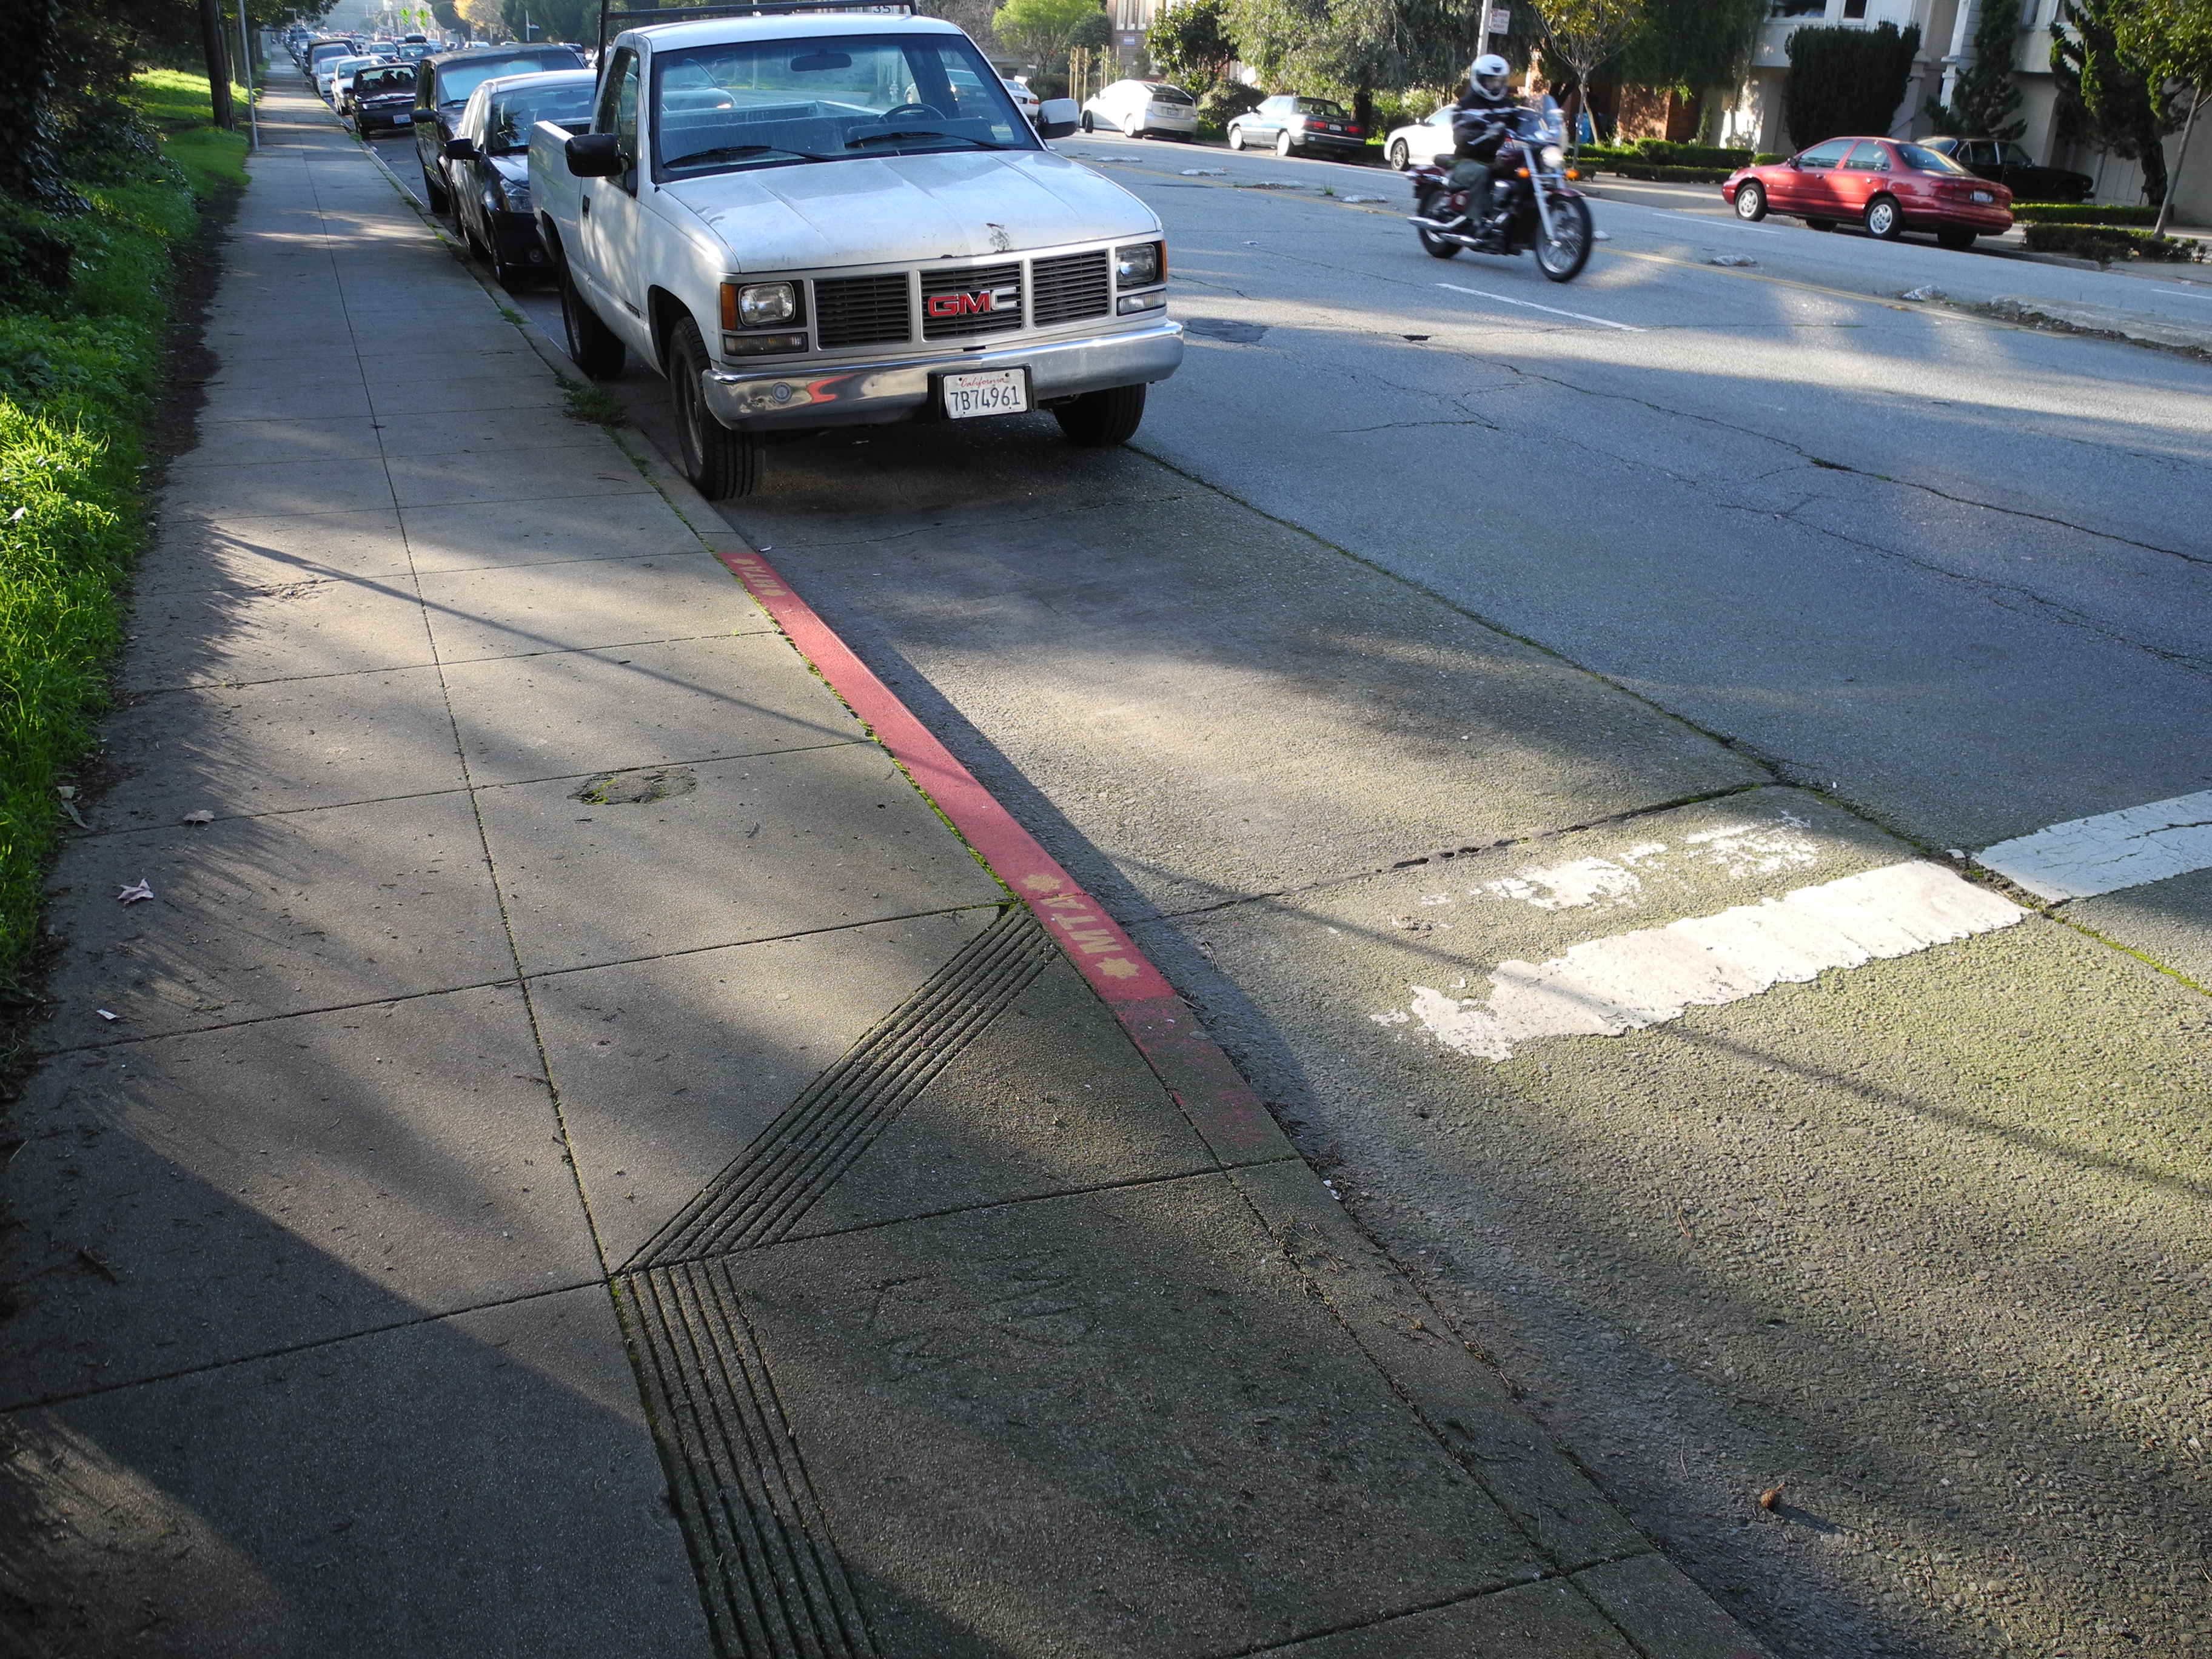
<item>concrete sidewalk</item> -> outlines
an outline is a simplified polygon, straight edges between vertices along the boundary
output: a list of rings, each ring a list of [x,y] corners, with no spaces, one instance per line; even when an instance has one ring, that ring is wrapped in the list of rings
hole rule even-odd
[[[59,868],[49,923],[65,941],[40,1067],[21,1103],[0,1277],[18,1301],[0,1357],[0,1630],[33,1654],[981,1656],[1741,1656],[1759,1650],[1530,1426],[1460,1334],[1366,1243],[1267,1120],[1179,1085],[1041,921],[946,824],[715,556],[742,557],[658,460],[564,417],[555,374],[296,80],[279,81],[209,328],[221,363],[144,568],[103,790]]]

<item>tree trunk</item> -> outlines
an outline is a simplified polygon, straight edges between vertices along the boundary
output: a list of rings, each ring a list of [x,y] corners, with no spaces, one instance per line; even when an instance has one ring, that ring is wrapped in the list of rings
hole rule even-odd
[[[0,194],[44,204],[58,186],[52,144],[55,0],[13,0],[0,16]]]
[[[2192,88],[2190,109],[2182,131],[2181,142],[2178,150],[2173,171],[2175,177],[2184,176],[2189,144],[2204,97],[2203,87]],[[2163,194],[2154,230],[2155,235],[2164,235],[2173,212],[2173,193],[2170,186]]]
[[[224,25],[219,0],[199,0],[198,8],[210,88],[214,125],[225,129],[234,126],[234,118],[230,93],[231,74],[224,33]]]

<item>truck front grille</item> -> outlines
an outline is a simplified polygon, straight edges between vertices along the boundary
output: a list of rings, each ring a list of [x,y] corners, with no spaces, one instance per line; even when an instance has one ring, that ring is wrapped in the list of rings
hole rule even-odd
[[[1111,309],[1109,253],[1103,249],[1036,261],[1032,267],[1031,325],[1041,328],[1081,319],[1110,314]]]
[[[1021,329],[1023,325],[1022,267],[1016,262],[996,266],[924,272],[921,282],[925,338],[933,342]]]
[[[908,276],[903,272],[876,276],[817,280],[814,285],[817,337],[821,348],[829,349],[911,340],[913,329]]]

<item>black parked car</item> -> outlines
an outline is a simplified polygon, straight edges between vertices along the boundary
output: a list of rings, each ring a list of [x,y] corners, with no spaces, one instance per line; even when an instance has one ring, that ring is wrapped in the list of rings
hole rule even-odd
[[[2015,202],[2077,202],[2087,199],[2095,186],[2091,176],[2035,164],[2027,149],[2015,142],[1954,137],[1935,137],[1918,141],[1923,148],[1948,156],[1976,176],[2002,184],[2009,189]]]
[[[356,71],[353,76],[349,102],[356,130],[363,138],[372,138],[379,132],[401,130],[411,125],[416,76],[413,66],[404,64],[376,65]]]
[[[1362,157],[1366,150],[1366,133],[1343,106],[1331,99],[1298,95],[1277,95],[1231,123],[1226,136],[1230,149],[1272,146],[1279,155],[1288,156],[1305,153]]]
[[[485,82],[496,76],[585,69],[580,55],[564,46],[543,45],[453,52],[430,56],[417,66],[417,86],[412,120],[426,193],[433,211],[449,211],[452,199],[444,146],[455,136],[456,125],[471,96]]]
[[[550,266],[532,214],[528,180],[527,155],[532,129],[539,121],[553,121],[578,134],[589,129],[596,78],[589,70],[495,77],[480,86],[467,104],[445,149],[456,220],[465,240],[492,266],[495,276],[505,286],[514,287],[527,276],[550,274]]]

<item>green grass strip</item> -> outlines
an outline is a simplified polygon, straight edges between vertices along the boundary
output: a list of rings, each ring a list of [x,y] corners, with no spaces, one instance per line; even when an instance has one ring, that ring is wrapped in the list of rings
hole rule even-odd
[[[125,592],[143,532],[139,496],[142,431],[155,409],[156,366],[167,312],[173,252],[197,229],[198,200],[244,179],[244,137],[211,128],[208,82],[168,70],[138,76],[132,100],[160,136],[160,149],[110,167],[101,182],[81,185],[92,210],[62,218],[10,204],[0,215],[0,279],[10,249],[57,240],[67,248],[68,280],[58,290],[12,279],[0,293],[0,979],[19,975],[31,958],[45,869],[64,819],[60,789],[89,751],[108,698],[108,666],[121,639]]]

